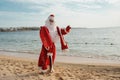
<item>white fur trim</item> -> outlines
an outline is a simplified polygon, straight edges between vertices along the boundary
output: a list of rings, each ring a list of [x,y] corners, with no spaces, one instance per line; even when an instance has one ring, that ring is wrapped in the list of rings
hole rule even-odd
[[[45,69],[47,70],[41,70],[42,73],[45,73],[49,70]]]
[[[48,70],[49,69],[43,70],[42,67],[38,67],[40,73],[46,73]]]
[[[54,55],[51,53],[46,54],[49,56],[50,56]]]

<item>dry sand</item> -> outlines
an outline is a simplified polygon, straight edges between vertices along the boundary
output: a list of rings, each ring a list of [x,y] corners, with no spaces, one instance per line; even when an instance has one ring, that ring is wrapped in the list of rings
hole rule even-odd
[[[92,64],[94,65],[90,64],[79,64],[65,63],[61,63],[57,62],[54,64],[54,68],[55,72],[48,74],[41,74],[37,73],[40,71],[38,71],[37,62],[35,59],[29,59],[14,57],[10,56],[6,56],[0,55],[0,80],[120,80],[120,65],[98,65]]]

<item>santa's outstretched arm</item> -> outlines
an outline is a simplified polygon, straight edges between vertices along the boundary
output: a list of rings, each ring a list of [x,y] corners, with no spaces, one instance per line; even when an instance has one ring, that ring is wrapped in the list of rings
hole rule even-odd
[[[70,26],[69,24],[65,29],[61,28],[61,34],[64,35],[65,35],[70,32],[71,27]]]

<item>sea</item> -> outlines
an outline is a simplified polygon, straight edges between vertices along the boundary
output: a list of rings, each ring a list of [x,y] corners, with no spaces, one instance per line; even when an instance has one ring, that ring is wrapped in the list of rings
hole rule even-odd
[[[62,51],[61,48],[59,40],[56,44],[57,51],[57,55],[64,56],[73,56],[85,58],[103,59],[108,60],[113,60],[120,61],[120,27],[111,27],[107,28],[73,28],[72,27],[71,32],[64,36],[65,40],[68,44],[69,48],[69,51]],[[8,56],[9,54],[9,52],[14,54],[19,53],[21,56],[24,52],[24,54],[32,54],[39,55],[41,50],[41,45],[42,47],[41,41],[39,35],[39,30],[35,30],[37,31],[25,31],[7,32],[0,32],[0,52],[7,52]]]

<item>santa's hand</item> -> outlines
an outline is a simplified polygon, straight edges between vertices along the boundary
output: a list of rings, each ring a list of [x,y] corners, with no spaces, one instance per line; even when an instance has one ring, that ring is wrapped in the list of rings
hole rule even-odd
[[[46,50],[49,50],[51,48],[47,47],[46,46]]]
[[[52,45],[48,47],[45,47],[45,49],[49,52],[53,52],[53,45]]]
[[[70,31],[71,28],[69,24],[66,28],[66,31],[69,32],[70,32]]]
[[[50,47],[48,51],[50,53],[54,52],[53,51],[53,47]]]

